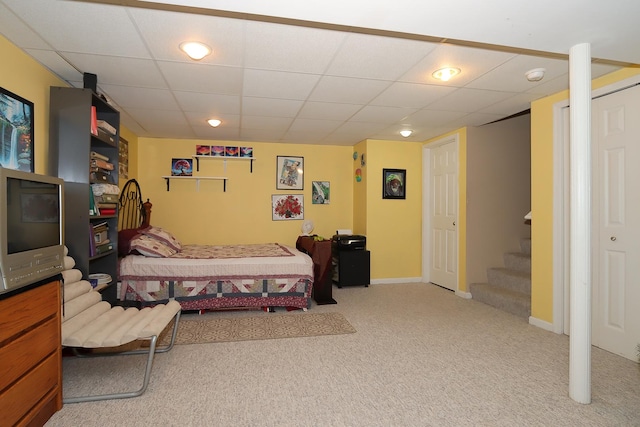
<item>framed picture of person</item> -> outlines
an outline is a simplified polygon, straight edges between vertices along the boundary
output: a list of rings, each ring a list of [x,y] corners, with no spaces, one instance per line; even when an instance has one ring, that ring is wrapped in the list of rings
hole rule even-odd
[[[304,158],[295,156],[277,156],[276,177],[276,189],[281,190],[303,190],[304,177],[303,175],[304,169]]]

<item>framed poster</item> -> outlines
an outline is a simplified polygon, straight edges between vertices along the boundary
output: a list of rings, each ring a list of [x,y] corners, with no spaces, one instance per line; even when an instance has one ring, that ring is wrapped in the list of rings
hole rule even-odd
[[[383,193],[382,195],[383,199],[406,199],[406,169],[383,169],[383,179],[382,183]]]
[[[303,190],[303,184],[304,158],[295,156],[277,156],[276,177],[276,189],[281,190]]]
[[[34,134],[34,104],[27,100],[5,89],[0,87],[0,130],[2,133],[0,136],[0,165],[6,168],[20,170],[28,172],[34,172],[34,142],[33,138]]]
[[[312,181],[312,204],[330,204],[330,181]]]
[[[304,219],[304,196],[301,194],[296,194],[294,195],[272,195],[272,220],[276,221],[281,220],[300,220]]]

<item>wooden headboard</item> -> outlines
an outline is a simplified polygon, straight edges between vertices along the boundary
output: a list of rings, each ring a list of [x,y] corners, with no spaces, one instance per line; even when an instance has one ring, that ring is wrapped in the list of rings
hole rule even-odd
[[[150,221],[152,204],[148,198],[146,202],[142,201],[141,189],[138,183],[135,179],[129,179],[120,194],[119,201],[118,222],[120,230],[140,228],[150,226]]]

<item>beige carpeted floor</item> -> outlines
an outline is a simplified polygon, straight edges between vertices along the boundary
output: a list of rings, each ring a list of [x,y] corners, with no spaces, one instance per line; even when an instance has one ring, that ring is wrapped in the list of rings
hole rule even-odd
[[[432,285],[412,283],[333,289],[337,305],[313,306],[310,312],[340,312],[358,332],[352,334],[175,346],[170,353],[157,355],[148,391],[139,398],[67,405],[48,422],[47,426],[389,426],[640,426],[640,367],[635,363],[594,347],[592,354],[592,404],[581,405],[568,398],[568,338],[529,325],[526,321]],[[142,355],[88,360],[64,360],[65,394],[73,395],[91,390],[109,392],[140,385],[144,363]],[[269,316],[274,314],[250,312],[207,313],[206,316]]]

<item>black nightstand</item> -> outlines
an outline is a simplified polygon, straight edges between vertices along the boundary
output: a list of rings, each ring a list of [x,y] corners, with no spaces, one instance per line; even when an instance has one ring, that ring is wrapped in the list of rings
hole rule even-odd
[[[343,250],[334,252],[333,257],[333,281],[340,288],[343,286],[354,286],[363,285],[368,288],[370,281],[370,250]]]

